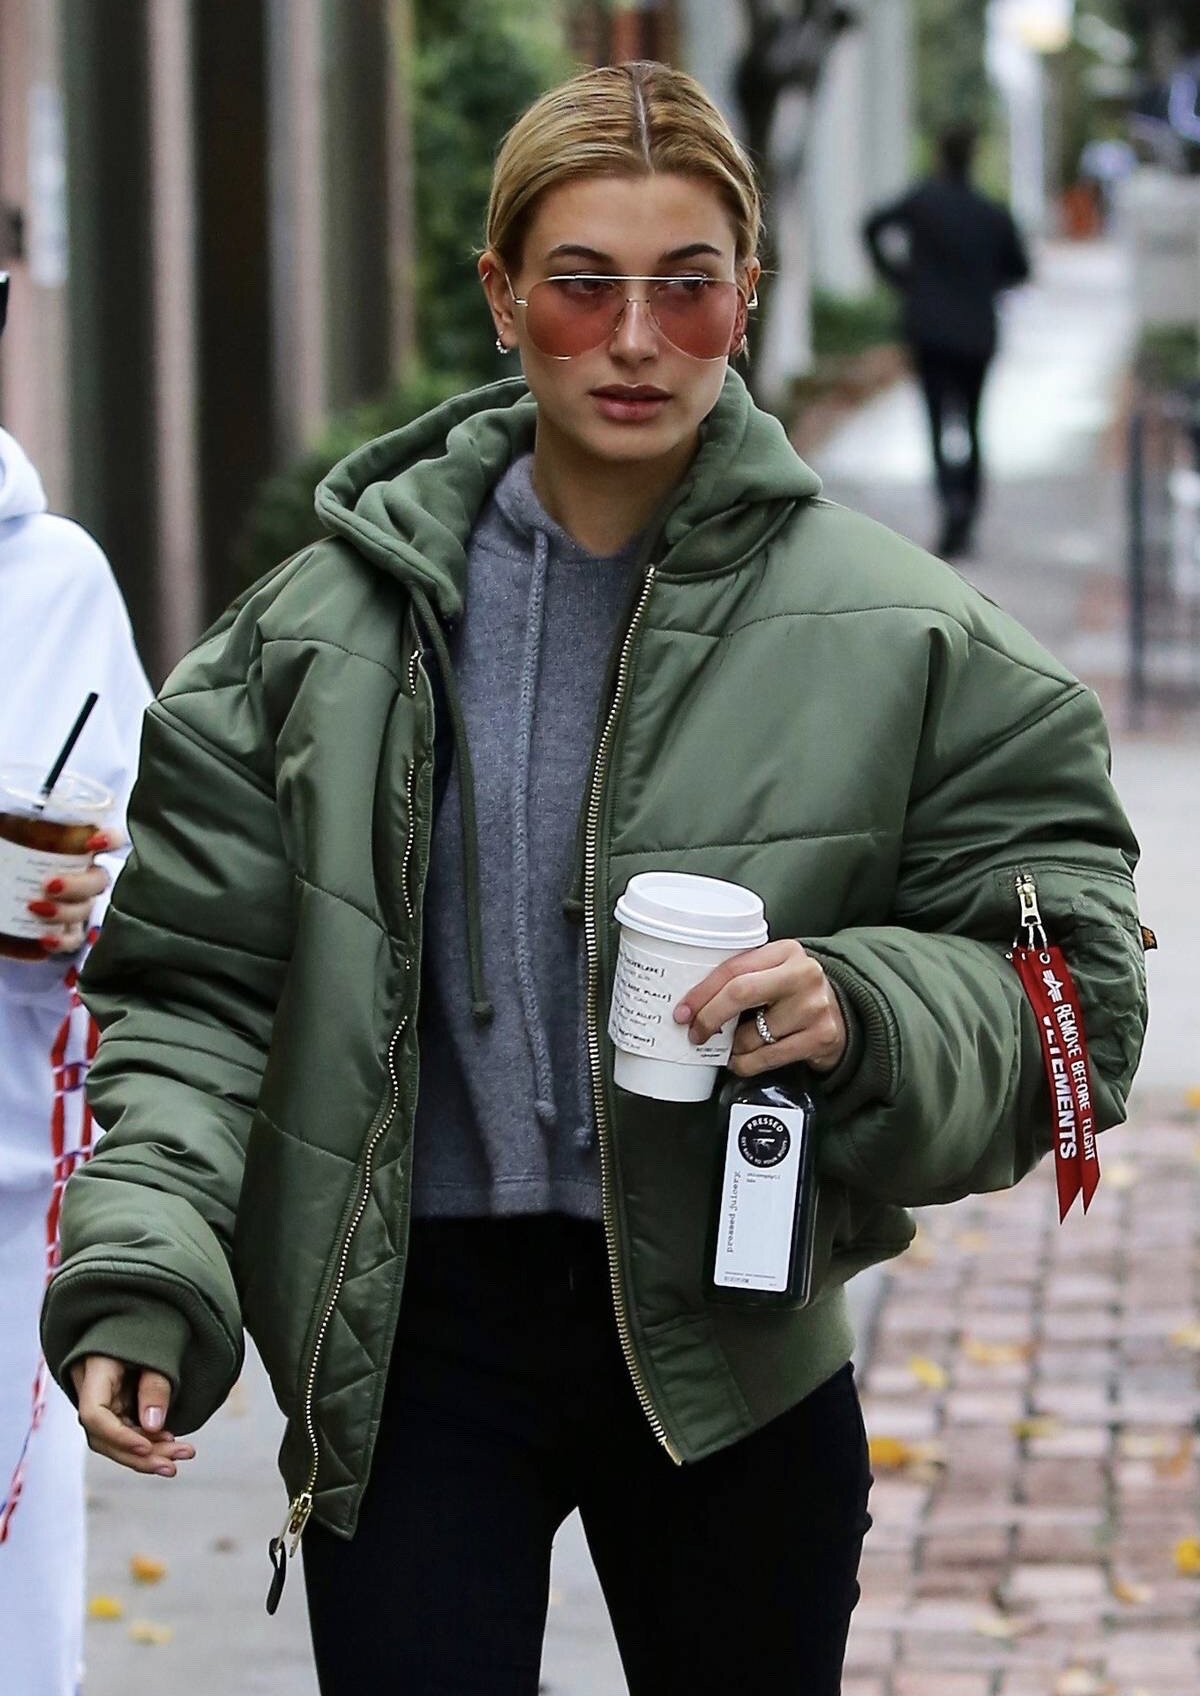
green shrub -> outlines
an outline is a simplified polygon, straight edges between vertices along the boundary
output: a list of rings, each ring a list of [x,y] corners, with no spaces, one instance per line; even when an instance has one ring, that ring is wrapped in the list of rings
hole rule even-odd
[[[1200,330],[1192,326],[1181,326],[1149,328],[1143,331],[1136,354],[1135,366],[1139,379],[1150,387],[1158,389],[1177,387],[1200,380]]]
[[[235,546],[235,560],[241,580],[249,584],[323,533],[313,507],[316,487],[339,460],[366,442],[402,427],[472,384],[458,375],[432,371],[416,371],[384,397],[361,405],[334,417],[317,443],[291,465],[263,481]]]
[[[425,359],[431,366],[460,371],[479,384],[510,374],[516,360],[504,360],[494,347],[494,331],[476,272],[476,249],[482,245],[494,157],[505,132],[528,104],[572,72],[558,7],[531,6],[527,0],[416,0],[417,49],[413,74],[413,138],[416,186],[418,339]]]
[[[865,298],[859,299],[818,291],[814,295],[812,328],[814,353],[818,360],[851,356],[879,344],[893,342],[897,339],[898,309],[896,299],[889,290],[880,286]]]

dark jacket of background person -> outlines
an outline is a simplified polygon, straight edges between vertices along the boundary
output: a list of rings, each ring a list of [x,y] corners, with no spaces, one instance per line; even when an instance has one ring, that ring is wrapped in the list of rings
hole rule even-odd
[[[863,230],[876,270],[904,296],[903,331],[909,343],[986,361],[996,347],[995,296],[1029,278],[1029,262],[1021,237],[1009,211],[977,191],[965,177],[943,172],[916,185],[899,200],[872,213]],[[887,238],[892,231],[901,234],[907,246],[907,257],[898,258]]]

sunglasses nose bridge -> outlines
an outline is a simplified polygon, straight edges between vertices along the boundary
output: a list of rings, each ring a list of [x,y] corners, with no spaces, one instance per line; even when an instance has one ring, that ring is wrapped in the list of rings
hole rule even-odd
[[[663,333],[654,312],[650,290],[652,285],[646,284],[639,293],[626,294],[614,319],[609,334],[610,343],[614,338],[635,334],[639,319],[630,309],[637,307],[641,309],[641,314],[647,324],[656,346]]]

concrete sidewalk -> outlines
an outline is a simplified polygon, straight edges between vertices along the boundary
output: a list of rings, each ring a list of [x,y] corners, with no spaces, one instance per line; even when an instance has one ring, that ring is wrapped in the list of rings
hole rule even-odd
[[[1175,1119],[1187,1087],[1200,1083],[1200,1045],[1192,964],[1200,944],[1200,901],[1194,869],[1200,757],[1177,725],[1157,737],[1118,738],[1116,776],[1145,848],[1142,912],[1163,943],[1150,961],[1155,1010],[1133,1128],[1103,1139],[1108,1178],[1090,1218],[1051,1228],[1051,1173],[1038,1172],[1015,1193],[926,1216],[923,1252],[857,1287],[862,1304],[879,1307],[879,1343],[865,1377],[869,1416],[876,1435],[941,1444],[941,1454],[880,1476],[845,1696],[1071,1696],[1144,1691],[1173,1696],[1200,1689],[1155,1662],[1192,1653],[1186,1605],[1200,1587],[1170,1573],[1170,1544],[1183,1534],[1196,1480],[1184,1441],[1196,1412],[1196,1355],[1169,1339],[1195,1322],[1195,1131]],[[966,573],[1100,688],[1120,726],[1122,503],[1120,475],[1105,447],[1131,333],[1118,255],[1098,248],[1043,254],[1037,287],[1016,298],[987,408],[994,481],[979,554]],[[198,1437],[199,1459],[175,1481],[135,1479],[102,1462],[91,1463],[91,1591],[119,1597],[125,1617],[90,1625],[88,1696],[315,1696],[298,1571],[274,1621],[262,1612],[268,1574],[265,1548],[286,1507],[274,1463],[280,1425],[261,1374],[251,1367],[231,1404]],[[813,457],[830,493],[924,542],[933,531],[924,430],[914,390],[901,386],[871,405]],[[555,1696],[613,1696],[625,1687],[577,1521],[569,1521],[557,1544],[543,1686]],[[168,1575],[151,1590],[135,1585],[127,1567],[134,1553],[164,1560]],[[170,1642],[133,1642],[128,1627],[138,1619],[172,1628]],[[909,1369],[915,1357],[947,1374],[942,1387],[926,1388]],[[1015,1433],[1014,1421],[1045,1415],[1060,1424]],[[1147,1656],[1139,1679],[1122,1669]]]

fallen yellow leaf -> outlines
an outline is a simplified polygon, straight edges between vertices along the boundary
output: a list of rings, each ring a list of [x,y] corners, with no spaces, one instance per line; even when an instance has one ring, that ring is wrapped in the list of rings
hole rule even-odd
[[[982,1253],[990,1246],[990,1238],[986,1232],[975,1230],[959,1232],[954,1239],[956,1247],[967,1253]]]
[[[1150,1600],[1153,1595],[1152,1587],[1145,1584],[1114,1578],[1110,1587],[1114,1599],[1128,1605],[1140,1605]]]
[[[131,1557],[129,1564],[130,1575],[136,1582],[148,1585],[158,1583],[166,1576],[167,1570],[166,1565],[162,1562],[147,1556],[136,1554]]]
[[[1200,1109],[1200,1086],[1192,1086],[1185,1091],[1184,1101],[1186,1106],[1192,1109]]]
[[[976,1634],[999,1640],[1011,1640],[1027,1634],[1037,1628],[1037,1621],[1029,1615],[1005,1614],[995,1612],[976,1616],[972,1628]]]
[[[1132,1163],[1125,1161],[1114,1161],[1106,1164],[1103,1175],[1104,1181],[1110,1189],[1127,1190],[1135,1186],[1140,1178],[1140,1172]]]
[[[171,1642],[174,1634],[172,1627],[143,1620],[139,1620],[131,1623],[128,1629],[128,1636],[134,1642],[145,1645],[160,1646]]]
[[[895,1470],[911,1464],[913,1458],[912,1446],[902,1439],[886,1436],[874,1436],[869,1439],[869,1461],[873,1470]]]
[[[887,1436],[876,1436],[869,1439],[869,1455],[872,1468],[881,1471],[908,1469],[916,1479],[929,1475],[929,1470],[945,1464],[944,1446],[936,1441],[909,1442],[905,1440]]]
[[[88,1617],[97,1620],[114,1620],[122,1618],[124,1614],[124,1604],[117,1598],[110,1595],[99,1594],[92,1597],[87,1608]]]
[[[1200,1537],[1189,1537],[1178,1540],[1174,1547],[1174,1560],[1177,1572],[1185,1576],[1200,1576]]]
[[[929,1241],[925,1233],[918,1229],[905,1255],[905,1260],[914,1265],[928,1265],[936,1259],[936,1250]]]
[[[974,1363],[985,1365],[1003,1365],[1017,1363],[1029,1358],[1033,1351],[1032,1340],[991,1342],[969,1336],[963,1343],[963,1354]]]
[[[1119,1440],[1119,1450],[1124,1457],[1132,1459],[1149,1460],[1176,1454],[1178,1439],[1172,1439],[1164,1435],[1143,1433],[1124,1433]]]
[[[1109,1696],[1115,1687],[1095,1671],[1081,1666],[1072,1666],[1064,1670],[1053,1687],[1053,1696]]]
[[[1035,1416],[1014,1421],[1011,1426],[1012,1433],[1020,1438],[1025,1439],[1057,1435],[1061,1429],[1061,1421],[1053,1416]]]
[[[945,1369],[935,1362],[923,1356],[912,1356],[908,1363],[908,1371],[922,1386],[935,1390],[945,1388],[948,1378]]]
[[[1184,1431],[1180,1433],[1175,1448],[1153,1462],[1153,1469],[1156,1476],[1160,1478],[1178,1477],[1187,1473],[1190,1467],[1192,1448],[1192,1437],[1190,1432]]]
[[[1170,1333],[1169,1342],[1174,1347],[1193,1352],[1200,1352],[1200,1323],[1190,1323]]]

